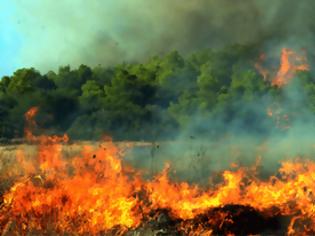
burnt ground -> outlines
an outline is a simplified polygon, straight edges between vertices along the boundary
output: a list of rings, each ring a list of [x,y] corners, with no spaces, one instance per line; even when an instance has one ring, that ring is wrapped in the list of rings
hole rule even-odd
[[[170,215],[170,212],[166,209],[161,209],[153,213],[153,217],[149,220],[141,225],[138,229],[128,232],[127,235],[181,235],[199,235],[203,233],[211,231],[213,235],[226,235],[230,234],[239,235],[285,235],[289,224],[289,218],[279,215],[267,216],[267,214],[260,212],[249,206],[235,205],[226,205],[226,206],[209,209],[206,213],[198,215],[194,219],[182,221],[184,220],[173,219]]]

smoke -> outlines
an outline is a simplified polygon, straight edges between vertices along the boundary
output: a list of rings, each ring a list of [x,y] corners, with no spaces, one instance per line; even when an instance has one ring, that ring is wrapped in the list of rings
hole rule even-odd
[[[44,1],[34,0],[25,1],[13,0],[16,6],[16,25],[23,36],[23,46],[19,60],[19,65],[36,67],[44,72],[68,64],[75,66],[82,64],[93,66],[100,64],[107,65],[124,62],[143,61],[152,56],[162,54],[174,49],[186,54],[205,48],[218,48],[232,44],[254,44],[273,57],[279,57],[280,48],[285,47],[299,48],[303,47],[308,49],[308,56],[314,53],[315,30],[314,18],[315,2],[311,0],[298,1],[294,0],[283,0],[279,1],[265,0],[198,0],[194,1],[174,0],[110,0],[102,1],[66,0],[60,1],[48,0]],[[297,120],[288,132],[271,132],[270,136],[263,139],[257,134],[247,134],[242,130],[241,121],[236,118],[234,123],[228,126],[221,120],[206,120],[197,114],[189,129],[183,131],[178,142],[159,144],[143,149],[136,150],[125,159],[141,167],[154,168],[151,173],[160,171],[166,161],[171,161],[179,173],[194,180],[207,180],[213,171],[226,169],[232,161],[253,164],[259,155],[263,158],[269,173],[276,169],[275,164],[285,157],[294,157],[298,155],[311,155],[314,151],[312,134],[315,129],[310,129],[312,123],[304,120],[312,120],[313,116],[309,114],[303,114],[303,118]],[[194,124],[206,124],[201,129],[208,131],[222,127],[233,131],[231,136],[220,140],[199,138],[194,129]],[[297,105],[303,106],[301,89],[287,92],[289,100],[297,101]],[[263,110],[269,99],[252,104],[258,113],[267,113]],[[240,109],[254,109],[241,104]],[[258,122],[257,126],[265,127]]]
[[[125,160],[134,164],[139,168],[148,169],[155,174],[159,173],[167,162],[171,163],[172,168],[176,173],[170,172],[176,179],[185,180],[204,185],[209,184],[208,177],[212,177],[221,172],[232,168],[234,165],[252,167],[257,166],[262,178],[267,178],[276,174],[282,162],[289,160],[315,160],[315,136],[314,112],[308,105],[310,97],[303,84],[302,74],[297,74],[288,85],[281,88],[281,99],[277,100],[268,94],[250,103],[242,101],[232,101],[230,105],[237,109],[238,113],[231,118],[230,122],[226,122],[224,118],[227,115],[223,112],[218,113],[216,117],[211,117],[196,113],[191,115],[192,119],[186,129],[182,129],[180,134],[175,142],[158,142],[146,148],[136,148],[130,152]],[[249,112],[257,115],[251,118],[254,122],[249,123],[246,116],[240,114]],[[268,115],[268,108],[273,109],[273,116]]]
[[[312,30],[314,26],[313,14],[315,2],[311,0],[300,1],[290,0],[275,1],[267,0],[202,0],[194,1],[172,0],[161,0],[157,1],[149,0],[118,0],[96,1],[72,0],[58,1],[48,0],[44,1],[34,0],[26,1],[14,0],[16,7],[16,15],[15,24],[22,36],[23,45],[19,59],[19,66],[32,66],[44,71],[68,64],[75,66],[82,64],[93,66],[100,64],[109,65],[126,61],[140,61],[154,55],[176,49],[183,53],[188,53],[202,48],[217,47],[235,43],[246,44],[251,43],[261,45],[269,49],[286,43],[306,47],[310,46],[314,38]]]

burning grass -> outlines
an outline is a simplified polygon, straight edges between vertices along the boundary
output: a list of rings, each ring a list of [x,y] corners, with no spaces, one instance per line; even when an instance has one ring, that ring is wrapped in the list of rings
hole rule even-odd
[[[62,144],[58,142],[39,143],[36,157],[25,154],[24,150],[19,150],[16,156],[17,164],[8,170],[9,176],[1,175],[2,180],[7,179],[8,185],[1,198],[1,205],[0,230],[5,235],[16,233],[23,235],[32,234],[99,234],[130,235],[137,233],[144,235],[151,233],[160,233],[185,235],[216,234],[249,234],[286,232],[291,235],[303,233],[308,235],[315,233],[314,224],[314,176],[315,163],[309,161],[283,162],[278,174],[265,181],[259,179],[255,168],[240,168],[233,170],[227,170],[222,173],[223,182],[206,189],[183,182],[174,182],[168,177],[169,167],[167,166],[162,173],[149,180],[142,179],[141,172],[130,167],[122,165],[121,159],[123,154],[119,148],[107,140],[97,148],[89,146],[84,146],[81,154],[71,157],[65,157],[62,151]]]
[[[124,152],[108,138],[97,146],[83,145],[82,149],[71,153],[62,150],[69,140],[67,136],[36,136],[26,128],[26,137],[33,145],[19,148],[13,158],[15,163],[4,168],[0,176],[2,185],[0,203],[0,232],[4,235],[64,234],[73,235],[160,235],[230,235],[271,234],[306,235],[315,234],[314,196],[315,162],[308,160],[284,161],[279,169],[278,174],[265,180],[259,179],[258,167],[233,167],[222,172],[222,181],[203,187],[185,182],[174,181],[169,176],[171,166],[167,165],[162,172],[151,179],[144,179],[141,171],[122,163]],[[26,113],[30,129],[37,125],[31,120],[37,112]]]

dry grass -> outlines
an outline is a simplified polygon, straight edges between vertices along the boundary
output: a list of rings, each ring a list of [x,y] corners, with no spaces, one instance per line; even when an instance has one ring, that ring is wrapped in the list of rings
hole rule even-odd
[[[27,144],[12,144],[10,145],[0,145],[0,196],[10,185],[15,176],[19,174],[17,163],[16,155],[18,150],[22,150],[27,159],[35,158],[37,150],[37,145]],[[96,148],[102,143],[98,142],[81,141],[79,142],[73,142],[70,144],[63,145],[62,150],[64,158],[69,158],[80,155],[83,146],[90,146]],[[115,142],[115,146],[116,144],[122,152],[134,147],[143,147],[150,146],[153,144],[146,142]]]

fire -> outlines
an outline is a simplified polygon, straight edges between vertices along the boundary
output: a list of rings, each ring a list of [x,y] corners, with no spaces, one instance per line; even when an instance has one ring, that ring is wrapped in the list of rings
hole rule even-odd
[[[291,49],[285,48],[283,48],[281,53],[280,66],[275,78],[272,81],[272,85],[279,87],[281,87],[285,85],[295,76],[296,72],[301,71],[307,71],[309,70],[309,66],[305,55],[299,55]]]
[[[289,235],[315,233],[315,163],[309,160],[286,161],[282,163],[277,175],[265,180],[259,179],[258,169],[233,166],[231,170],[227,170],[222,173],[222,182],[206,188],[184,182],[176,182],[171,180],[168,175],[171,166],[167,165],[165,169],[151,180],[142,179],[141,172],[122,164],[122,152],[115,144],[108,139],[96,149],[89,146],[84,146],[80,155],[67,158],[62,151],[62,147],[68,139],[64,136],[58,137],[35,136],[28,130],[25,136],[38,145],[37,155],[31,159],[22,149],[17,153],[17,159],[21,172],[11,187],[3,196],[3,203],[0,207],[0,232],[4,234],[9,232],[23,235],[41,233],[92,235],[106,233],[121,235],[140,227],[154,217],[154,213],[165,209],[170,218],[168,220],[174,224],[175,229],[188,235],[208,235],[221,233],[228,234],[234,234],[229,229],[248,214],[256,219],[262,225],[271,218],[284,217],[289,219],[286,230]],[[32,108],[26,115],[28,126],[35,125],[33,119],[37,110]],[[222,231],[224,227],[228,229]]]
[[[266,59],[266,54],[261,54],[255,66],[256,70],[262,75],[264,80],[268,80],[271,76],[271,84],[276,87],[282,87],[288,84],[292,78],[296,75],[297,72],[302,71],[309,71],[310,67],[307,61],[306,53],[298,53],[291,49],[287,48],[283,48],[281,52],[280,61],[280,65],[278,71],[273,73],[267,69],[262,66],[262,64]]]
[[[123,170],[121,163],[117,155],[118,149],[110,143],[105,144],[97,150],[93,150],[89,147],[84,147],[83,153],[84,157],[75,157],[70,161],[66,161],[62,157],[60,144],[50,143],[51,144],[40,144],[36,160],[25,160],[23,157],[23,162],[32,162],[32,169],[27,168],[25,172],[29,174],[20,181],[13,185],[8,193],[4,195],[4,202],[10,215],[10,219],[19,223],[22,227],[21,231],[36,230],[48,230],[49,224],[58,232],[75,232],[82,233],[86,232],[95,233],[110,229],[117,225],[125,227],[133,227],[139,225],[141,214],[136,215],[138,201],[137,197],[133,195],[139,188],[136,178],[128,178],[128,172]],[[74,170],[73,174],[69,173]]]
[[[293,79],[297,72],[304,71],[309,71],[310,69],[307,59],[305,51],[302,51],[305,53],[298,53],[291,49],[287,48],[283,48],[281,52],[279,69],[275,73],[274,71],[270,71],[261,65],[266,61],[266,54],[262,53],[259,57],[258,61],[255,65],[256,70],[262,75],[263,79],[270,82],[272,86],[274,86],[278,88],[282,88],[286,85]],[[266,113],[269,117],[273,119],[277,128],[284,129],[290,129],[290,115],[282,109],[277,104],[273,104],[273,105],[267,108]]]
[[[32,142],[49,143],[58,143],[63,142],[67,143],[69,140],[69,139],[68,135],[64,134],[64,135],[59,137],[59,136],[54,135],[50,136],[43,135],[39,136],[34,136],[32,130],[33,130],[38,127],[37,126],[35,119],[34,119],[38,112],[38,107],[31,107],[25,114],[26,126],[24,130],[25,137],[28,141]]]

